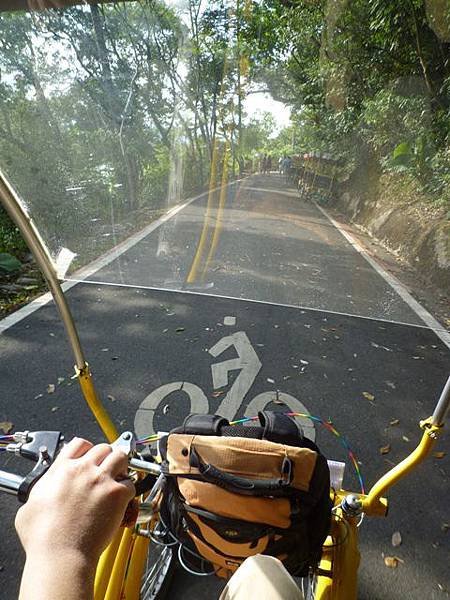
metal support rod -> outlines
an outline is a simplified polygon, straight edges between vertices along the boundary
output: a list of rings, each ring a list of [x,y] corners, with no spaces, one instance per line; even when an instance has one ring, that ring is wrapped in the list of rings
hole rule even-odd
[[[66,300],[57,277],[53,262],[41,237],[19,196],[7,180],[4,174],[0,170],[0,200],[10,216],[19,229],[24,239],[33,255],[47,282],[64,324],[75,359],[76,365],[79,369],[83,369],[85,365],[85,360],[78,335]]]
[[[103,431],[110,442],[118,437],[117,431],[96,393],[92,380],[89,368],[84,356],[78,334],[67,302],[58,279],[54,264],[46,246],[20,198],[0,170],[0,200],[12,219],[19,229],[47,282],[55,303],[60,313],[75,360],[75,368],[82,391],[85,399]]]
[[[0,492],[4,492],[12,494],[17,495],[20,486],[24,478],[15,474],[0,470]]]
[[[143,472],[159,476],[161,473],[161,467],[159,464],[134,458],[129,459],[129,465],[131,468],[141,472]]]
[[[433,414],[431,418],[431,424],[439,427],[444,424],[450,405],[450,375],[449,375]]]

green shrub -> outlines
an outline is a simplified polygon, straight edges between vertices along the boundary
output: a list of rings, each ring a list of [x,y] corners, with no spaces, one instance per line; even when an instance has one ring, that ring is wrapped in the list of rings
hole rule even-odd
[[[11,220],[1,205],[0,207],[0,253],[4,253],[4,252],[12,254],[16,256],[20,256],[28,249],[18,229]]]

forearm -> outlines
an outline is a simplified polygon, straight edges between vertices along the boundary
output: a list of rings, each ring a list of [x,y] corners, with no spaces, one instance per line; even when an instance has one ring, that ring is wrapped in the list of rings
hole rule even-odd
[[[21,583],[19,600],[91,600],[93,596],[93,588],[96,564],[91,564],[83,557],[77,554],[69,555],[50,556],[43,553],[38,556],[31,556],[27,557]]]

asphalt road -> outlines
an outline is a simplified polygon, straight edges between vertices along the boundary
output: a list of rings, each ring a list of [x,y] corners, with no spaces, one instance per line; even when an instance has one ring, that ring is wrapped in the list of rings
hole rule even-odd
[[[429,415],[449,370],[449,350],[375,270],[351,246],[315,206],[302,202],[274,176],[254,178],[230,187],[221,216],[219,208],[207,209],[206,197],[199,198],[113,260],[103,260],[103,267],[67,293],[101,397],[121,429],[135,427],[138,433],[165,430],[177,424],[190,410],[207,409],[231,416],[256,413],[261,406],[304,408],[315,414],[332,419],[337,429],[347,436],[358,457],[368,485],[413,448],[420,435],[418,420]],[[450,587],[448,571],[448,536],[443,525],[450,520],[445,494],[448,489],[448,436],[439,443],[447,457],[431,460],[391,491],[388,519],[366,521],[361,531],[360,599],[443,598]],[[16,430],[52,428],[100,441],[100,433],[71,378],[72,361],[55,308],[49,303],[0,335],[0,421],[13,421]],[[23,557],[11,526],[17,503],[7,496],[1,498],[0,590],[2,599],[16,598]],[[172,590],[172,598],[218,597],[219,583],[179,574]],[[345,454],[337,440],[321,429],[312,432],[327,457],[345,460]],[[206,248],[218,229],[215,251],[192,267],[207,214]],[[396,570],[385,567],[382,554],[399,556],[403,561]],[[344,485],[357,490],[357,481],[348,464]],[[402,546],[391,548],[392,532],[401,531]],[[6,468],[12,469],[17,459],[8,456]],[[390,444],[390,453],[382,455],[378,449]],[[47,391],[49,383],[56,385],[53,394]]]

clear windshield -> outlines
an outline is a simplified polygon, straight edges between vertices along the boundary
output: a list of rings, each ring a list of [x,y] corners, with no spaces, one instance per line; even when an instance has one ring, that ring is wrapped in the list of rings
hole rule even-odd
[[[433,94],[425,73],[401,75],[405,55],[400,39],[384,39],[388,25],[363,3],[301,3],[273,2],[180,0],[163,2],[131,2],[78,6],[34,12],[2,12],[0,19],[0,126],[2,138],[0,165],[24,199],[63,276],[70,279],[195,292],[317,309],[423,325],[417,313],[356,247],[357,239],[346,237],[345,222],[353,220],[407,260],[421,260],[431,246],[417,244],[414,228],[401,227],[405,216],[413,218],[414,202],[428,202],[432,217],[448,200],[446,128],[430,133],[447,118],[439,103],[448,105],[448,82]],[[352,46],[361,43],[365,10],[372,19],[380,49],[352,55]],[[429,23],[445,43],[445,19]],[[381,72],[385,53],[393,58],[389,74]]]
[[[417,438],[417,419],[429,416],[448,374],[450,303],[437,289],[450,290],[450,20],[448,0],[165,0],[99,2],[68,0],[28,0],[31,7],[54,4],[64,8],[7,11],[6,6],[25,6],[26,0],[0,0],[0,167],[23,199],[54,259],[103,403],[120,430],[132,429],[142,438],[180,425],[188,413],[215,413],[232,420],[253,417],[266,408],[316,416],[298,421],[327,457],[356,464],[357,474],[346,468],[344,489],[361,490],[359,464],[369,485],[411,451]],[[37,430],[49,425],[65,434],[101,439],[72,379],[73,364],[54,305],[41,303],[0,325],[0,429]],[[373,598],[430,597],[449,569],[443,547],[449,508],[443,498],[445,472],[436,459],[413,483],[397,487],[393,520],[365,539],[362,598]],[[180,578],[178,598],[220,597],[208,592],[203,576],[197,587]],[[9,583],[18,563],[9,540],[0,559]],[[381,551],[398,553],[399,569],[385,571]],[[351,442],[352,458],[330,430],[329,420]],[[425,308],[430,294],[444,317],[440,325]],[[406,543],[390,549],[391,534],[399,527]],[[18,589],[4,589],[5,598],[17,597]],[[0,243],[6,234],[0,208]],[[422,520],[423,505],[432,508]]]

